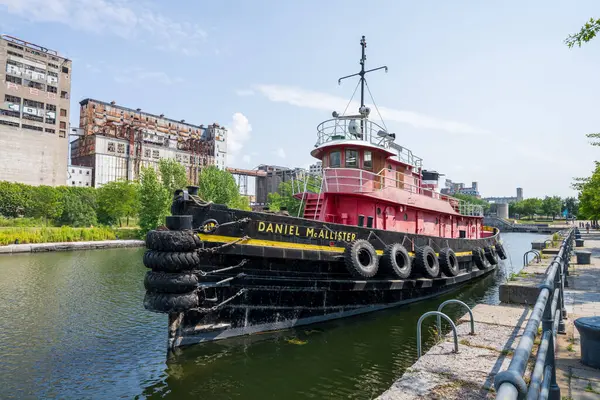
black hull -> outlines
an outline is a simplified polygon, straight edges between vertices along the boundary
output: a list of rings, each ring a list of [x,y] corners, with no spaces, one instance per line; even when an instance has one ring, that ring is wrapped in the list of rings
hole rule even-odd
[[[478,268],[472,259],[472,249],[492,246],[499,241],[499,233],[484,239],[448,239],[320,222],[282,215],[234,210],[218,205],[204,206],[182,198],[173,202],[173,215],[193,215],[193,228],[207,227],[199,235],[202,240],[199,269],[195,271],[200,280],[200,308],[171,314],[169,318],[169,348],[267,331],[278,330],[361,314],[406,304],[443,294],[479,279],[495,270],[496,266],[488,263]],[[358,280],[349,274],[343,262],[343,253],[346,243],[356,239],[367,239],[380,253],[388,243],[402,243],[412,255],[416,247],[428,245],[437,250],[448,246],[456,252],[460,270],[457,276],[448,277],[444,275],[431,279],[416,275],[404,280],[395,279],[393,275],[383,272],[370,279]]]

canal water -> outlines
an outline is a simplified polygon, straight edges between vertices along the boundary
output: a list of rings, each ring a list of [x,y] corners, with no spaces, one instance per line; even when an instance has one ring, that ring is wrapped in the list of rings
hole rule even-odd
[[[377,397],[416,360],[416,322],[424,312],[436,309],[443,300],[456,297],[470,305],[481,303],[498,304],[498,286],[510,272],[518,272],[522,267],[522,256],[541,235],[522,233],[505,233],[503,239],[510,256],[493,275],[446,296],[391,310],[270,334],[263,334],[189,347],[168,355],[166,351],[167,316],[148,312],[142,307],[144,267],[141,263],[142,249],[122,249],[0,256],[0,399],[50,398],[97,399],[137,398],[202,399],[275,399],[340,398],[367,399]],[[433,345],[433,318],[428,321],[424,337],[425,349]],[[448,306],[447,311],[453,318],[464,312],[454,306]]]

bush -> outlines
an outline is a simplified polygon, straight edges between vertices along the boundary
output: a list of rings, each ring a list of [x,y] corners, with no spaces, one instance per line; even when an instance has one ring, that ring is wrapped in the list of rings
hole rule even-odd
[[[70,242],[87,241],[112,240],[117,238],[122,239],[138,239],[140,236],[139,231],[135,229],[112,229],[104,227],[92,228],[76,228],[64,226],[63,227],[37,228],[26,227],[20,228],[12,228],[0,229],[0,245],[14,244],[17,239],[21,244],[42,243]]]

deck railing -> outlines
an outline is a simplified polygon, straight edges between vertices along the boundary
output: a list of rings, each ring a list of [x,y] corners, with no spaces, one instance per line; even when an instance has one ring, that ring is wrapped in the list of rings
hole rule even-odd
[[[497,392],[496,399],[502,400],[531,399],[561,399],[560,390],[556,382],[555,347],[557,333],[566,333],[563,320],[566,316],[566,311],[564,305],[564,282],[568,271],[572,250],[574,231],[572,227],[566,234],[558,254],[550,264],[540,286],[540,292],[528,322],[507,370],[496,375],[494,384]],[[540,321],[542,325],[541,340],[536,358],[536,362],[528,385],[523,377],[530,357]]]
[[[378,133],[383,132],[387,131],[378,124],[367,119],[334,118],[323,122],[317,126],[317,142],[315,146],[319,146],[325,143],[337,140],[363,140],[373,145],[387,149],[393,148],[393,151],[397,153],[399,160],[410,165],[417,167],[422,167],[422,159],[414,155],[411,150],[405,148],[398,145],[393,144],[393,140],[388,136],[383,136]],[[357,124],[362,127],[359,133],[352,133],[349,127],[350,123]]]
[[[470,203],[445,195],[439,193],[431,189],[421,187],[408,182],[404,179],[410,179],[414,181],[414,176],[399,173],[395,176],[401,176],[403,179],[397,179],[386,175],[385,169],[376,174],[365,170],[349,168],[325,168],[323,172],[323,181],[322,190],[327,192],[348,193],[370,193],[389,188],[400,190],[417,195],[435,199],[449,203],[456,212],[462,215],[469,216],[483,216],[483,206]]]

